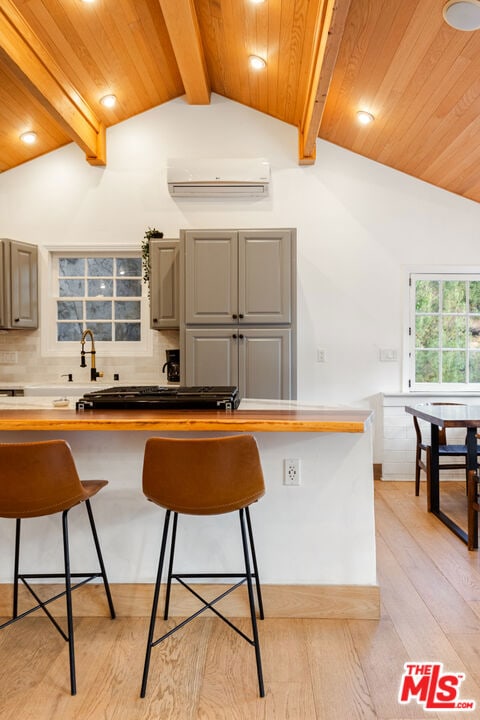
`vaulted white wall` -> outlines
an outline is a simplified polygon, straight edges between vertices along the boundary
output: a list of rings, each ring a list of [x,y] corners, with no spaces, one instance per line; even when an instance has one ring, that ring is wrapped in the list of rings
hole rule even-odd
[[[297,227],[298,237],[298,398],[328,405],[376,405],[375,396],[382,391],[400,391],[406,265],[480,265],[480,206],[327,143],[318,140],[316,165],[304,168],[297,165],[297,131],[293,127],[215,95],[210,106],[190,106],[179,98],[107,130],[108,167],[89,167],[78,147],[71,145],[0,175],[0,235],[46,246],[62,244],[140,245],[146,227],[155,225],[168,237],[176,237],[181,227]],[[173,200],[167,192],[165,166],[168,157],[267,157],[272,166],[271,196],[262,200]],[[25,380],[25,367],[29,366],[29,381],[45,379],[53,366],[38,359],[40,330],[36,333],[13,332],[0,335],[1,349],[19,349],[19,365],[0,367],[0,380]],[[154,338],[155,356],[139,360],[143,371],[159,378],[161,340]],[[398,362],[379,362],[380,348],[396,349]],[[138,363],[122,369],[122,379],[128,381]],[[325,349],[327,362],[316,363],[316,348]],[[68,360],[55,366],[55,372],[67,371]]]

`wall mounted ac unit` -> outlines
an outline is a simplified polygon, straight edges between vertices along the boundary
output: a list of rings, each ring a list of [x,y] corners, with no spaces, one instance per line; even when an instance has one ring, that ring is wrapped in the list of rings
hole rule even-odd
[[[168,189],[173,197],[227,197],[232,196],[259,197],[267,195],[270,177],[270,167],[268,162],[265,158],[243,159],[198,159],[177,158],[168,160],[167,173]]]

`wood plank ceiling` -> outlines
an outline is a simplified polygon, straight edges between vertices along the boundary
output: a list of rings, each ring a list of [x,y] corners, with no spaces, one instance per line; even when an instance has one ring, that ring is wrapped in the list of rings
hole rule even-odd
[[[302,165],[314,162],[316,136],[472,200],[480,201],[480,31],[464,32],[451,29],[442,19],[443,0],[267,0],[257,5],[245,0],[100,0],[90,3],[79,0],[0,0],[0,172],[73,141],[80,146],[91,164],[108,163],[104,128],[182,95],[189,103],[208,103],[212,91],[298,127],[298,147],[290,150]],[[356,110],[364,109],[375,115],[375,122],[365,128],[356,122]],[[267,68],[255,73],[247,64],[249,54],[266,58]],[[31,147],[19,142],[20,133],[35,129],[39,140]],[[111,92],[119,99],[114,109],[105,109],[98,100]]]

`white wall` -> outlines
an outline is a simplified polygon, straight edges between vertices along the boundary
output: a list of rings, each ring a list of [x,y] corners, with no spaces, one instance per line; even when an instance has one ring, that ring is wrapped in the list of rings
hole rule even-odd
[[[377,584],[370,429],[363,433],[255,433],[261,455],[266,487],[266,496],[252,506],[252,520],[262,580],[266,584],[373,585]],[[110,580],[114,582],[152,582],[155,573],[163,512],[153,503],[147,503],[139,482],[146,439],[159,433],[148,431],[122,432],[54,432],[0,432],[0,442],[27,442],[65,437],[71,445],[80,476],[84,478],[107,478],[110,484],[94,499],[93,507]],[[238,521],[231,513],[212,517],[182,516],[179,521],[179,545],[175,555],[178,568],[201,568],[205,571],[231,572],[241,567],[239,554]],[[24,568],[56,568],[61,560],[59,537],[59,518],[57,514],[25,522],[22,527]],[[72,567],[79,571],[96,565],[84,511],[72,511]],[[0,583],[9,582],[12,571],[14,533],[12,519],[0,519]],[[284,456],[301,458],[302,483],[300,487],[286,487],[282,484]],[[196,435],[181,432],[182,437]],[[208,433],[217,437],[225,433]]]
[[[342,404],[378,407],[378,393],[400,391],[405,265],[480,264],[480,208],[477,204],[446,192],[327,143],[318,140],[316,165],[304,168],[297,165],[297,129],[216,95],[209,106],[190,106],[179,98],[107,130],[107,168],[89,167],[78,147],[71,145],[0,175],[0,235],[43,245],[64,244],[140,245],[146,227],[155,225],[168,237],[175,237],[181,227],[296,227],[298,231],[298,398],[329,405]],[[272,168],[271,197],[260,200],[173,200],[167,192],[165,171],[167,157],[268,157]],[[0,380],[24,380],[27,367],[31,380],[42,380],[66,371],[68,363],[38,363],[38,333],[12,332],[0,335],[0,349],[18,349],[20,362],[14,366],[0,366]],[[151,374],[160,381],[159,369],[164,345],[173,341],[155,334],[154,356],[124,367],[121,379],[131,381],[141,365],[142,379]],[[379,348],[397,349],[399,362],[379,362]],[[316,363],[316,347],[327,350],[327,363]]]

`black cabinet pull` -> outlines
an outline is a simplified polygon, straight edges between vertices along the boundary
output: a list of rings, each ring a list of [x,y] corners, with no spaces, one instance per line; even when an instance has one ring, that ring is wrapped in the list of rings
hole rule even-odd
[[[20,321],[20,318],[16,318],[15,317],[14,322],[16,322],[16,323]]]
[[[243,314],[239,314],[238,318],[239,317],[241,320],[242,318],[243,320],[244,316]]]
[[[237,319],[237,314],[232,314],[232,318],[235,319]]]
[[[153,323],[157,323],[158,321],[158,319],[157,318],[153,318]]]
[[[232,337],[233,339],[237,339],[237,334],[233,334]]]
[[[244,335],[243,334],[239,334],[238,338],[242,340],[244,339]]]

